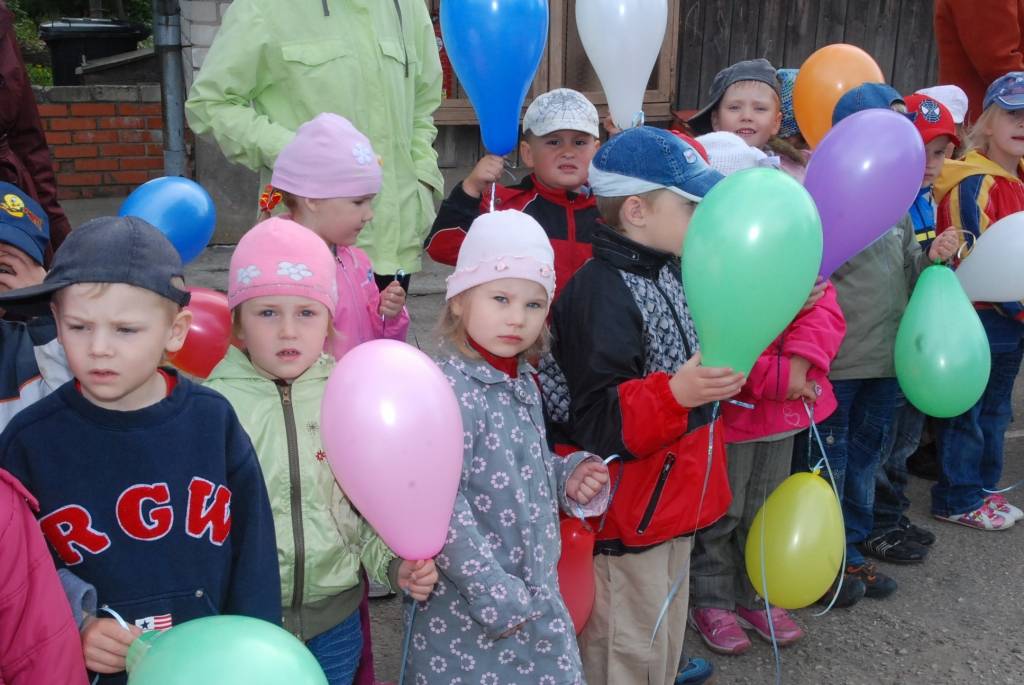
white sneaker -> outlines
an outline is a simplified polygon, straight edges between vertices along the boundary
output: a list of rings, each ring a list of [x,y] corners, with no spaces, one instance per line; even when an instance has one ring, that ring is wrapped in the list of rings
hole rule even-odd
[[[1017,507],[1009,503],[1007,499],[1001,494],[988,495],[984,500],[984,504],[993,511],[1007,518],[1011,518],[1015,522],[1024,519],[1024,511]]]
[[[975,510],[961,514],[946,516],[932,514],[936,519],[987,531],[1006,530],[1014,525],[1014,519],[994,511],[984,504]]]

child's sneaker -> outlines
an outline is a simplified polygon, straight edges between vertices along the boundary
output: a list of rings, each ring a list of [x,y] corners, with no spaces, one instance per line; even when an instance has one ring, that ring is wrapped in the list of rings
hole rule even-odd
[[[833,583],[828,590],[816,603],[827,607],[831,604],[836,608],[849,608],[856,604],[861,598],[865,596],[866,588],[863,582],[858,577],[847,574],[841,574]],[[832,604],[833,597],[836,593],[841,577],[843,586],[838,587],[839,595]]]
[[[928,548],[910,540],[904,530],[898,528],[868,539],[858,545],[861,552],[880,560],[896,564],[910,564],[923,562],[928,555]]]
[[[765,610],[752,610],[737,606],[736,612],[739,625],[746,629],[752,629],[764,640],[771,642],[771,628],[774,627],[775,638],[779,646],[784,646],[792,644],[803,638],[804,633],[788,611],[779,607],[771,607],[772,626],[769,625]]]
[[[880,572],[873,563],[865,561],[862,565],[848,565],[846,571],[847,575],[852,575],[861,580],[865,587],[865,596],[874,599],[881,599],[889,596],[898,588],[895,580]]]
[[[925,547],[930,547],[935,543],[936,539],[935,534],[929,530],[920,527],[913,523],[905,516],[901,516],[899,523],[899,528],[904,531],[907,539]]]
[[[1014,525],[1014,519],[991,509],[984,503],[979,509],[964,513],[945,516],[937,514],[932,514],[936,519],[987,531],[1006,530]]]
[[[736,655],[747,651],[751,646],[751,642],[738,623],[736,614],[731,611],[714,608],[691,608],[689,614],[689,624],[698,632],[710,650],[721,654]]]
[[[674,681],[675,685],[701,685],[707,682],[714,674],[714,667],[712,663],[703,658],[685,657],[684,655],[685,664],[682,665]]]
[[[991,510],[998,514],[1015,522],[1019,521],[1024,518],[1024,511],[1017,507],[1009,503],[1007,499],[1001,494],[988,495],[984,500],[984,504]]]

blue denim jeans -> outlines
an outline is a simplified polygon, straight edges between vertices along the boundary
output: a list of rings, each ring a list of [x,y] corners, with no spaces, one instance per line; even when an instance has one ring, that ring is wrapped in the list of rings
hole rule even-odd
[[[967,412],[957,417],[940,421],[939,457],[943,472],[932,490],[932,513],[944,516],[960,514],[972,511],[981,506],[984,496],[983,489],[995,489],[1002,475],[1004,434],[1012,418],[1012,391],[1024,354],[1024,341],[1019,341],[1012,351],[992,351],[990,379],[980,400]]]
[[[336,626],[308,641],[306,645],[317,660],[326,675],[329,685],[351,685],[359,665],[363,641],[359,611],[354,611],[350,616]]]
[[[907,460],[918,448],[927,417],[901,396],[894,424],[890,431],[888,443],[883,453],[883,460],[876,473],[874,515],[874,526],[870,537],[875,537],[896,529],[909,507],[910,501],[905,493],[908,482]]]
[[[895,378],[839,380],[832,382],[838,406],[835,412],[818,426],[835,480],[836,491],[839,496],[845,521],[847,546],[847,564],[861,565],[865,559],[855,545],[866,540],[872,531],[876,473],[887,445],[895,411],[899,403],[899,388]],[[805,459],[812,468],[820,457],[820,450],[812,438],[811,458],[807,460],[807,448],[799,440],[794,464],[799,467]]]

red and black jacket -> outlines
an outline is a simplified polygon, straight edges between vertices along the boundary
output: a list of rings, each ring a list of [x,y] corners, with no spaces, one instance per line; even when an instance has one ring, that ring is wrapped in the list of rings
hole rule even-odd
[[[555,254],[556,286],[559,292],[572,276],[591,256],[591,237],[600,217],[593,194],[551,189],[543,184],[531,173],[519,183],[513,186],[496,185],[495,209],[519,210],[536,219],[550,239]],[[479,215],[488,211],[490,204],[490,190],[480,198],[470,197],[459,183],[441,204],[437,217],[425,242],[425,250],[434,261],[444,264],[455,265],[462,242],[470,225]]]
[[[677,404],[668,384],[677,367],[696,351],[696,335],[683,297],[679,260],[675,256],[640,245],[602,225],[594,234],[594,258],[581,268],[563,290],[552,311],[553,357],[563,373],[568,395],[568,438],[578,447],[604,456],[618,454],[623,458],[610,464],[611,476],[620,480],[603,529],[598,533],[596,551],[613,554],[639,551],[710,525],[724,514],[731,500],[725,463],[724,432],[720,417],[712,422],[712,407],[703,406],[688,410]]]

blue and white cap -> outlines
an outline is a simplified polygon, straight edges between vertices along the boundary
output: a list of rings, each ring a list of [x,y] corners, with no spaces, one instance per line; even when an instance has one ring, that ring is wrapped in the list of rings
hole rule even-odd
[[[983,102],[983,108],[987,109],[991,104],[998,104],[1003,110],[1012,111],[1024,109],[1024,71],[1017,71],[1008,73],[993,82],[986,91]]]

